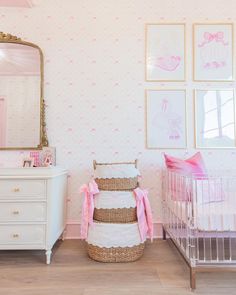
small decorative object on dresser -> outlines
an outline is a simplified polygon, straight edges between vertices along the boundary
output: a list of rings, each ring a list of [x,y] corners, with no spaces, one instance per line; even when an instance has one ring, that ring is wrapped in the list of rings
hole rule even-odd
[[[40,167],[41,165],[40,156],[40,152],[38,151],[31,151],[30,154],[30,158],[34,159],[33,160],[33,166],[36,167]]]
[[[0,250],[27,250],[40,249],[46,251],[46,263],[49,264],[53,246],[63,233],[66,225],[66,199],[67,177],[67,171],[57,167],[51,168],[30,168],[26,169],[20,168],[0,168]]]
[[[34,159],[32,158],[25,158],[24,157],[22,166],[25,167],[33,167],[34,163]]]
[[[56,164],[56,149],[53,147],[43,147],[42,152],[42,166],[46,167],[51,166],[55,166]]]

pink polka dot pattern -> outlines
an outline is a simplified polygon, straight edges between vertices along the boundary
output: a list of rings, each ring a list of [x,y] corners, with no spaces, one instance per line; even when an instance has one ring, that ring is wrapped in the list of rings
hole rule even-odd
[[[149,189],[150,198],[155,220],[161,220],[161,181],[160,172],[163,165],[162,150],[147,150],[145,144],[145,108],[144,89],[149,88],[187,88],[188,118],[188,150],[170,150],[164,151],[180,157],[188,157],[195,152],[194,147],[192,101],[192,90],[196,87],[207,87],[209,83],[193,84],[191,80],[191,42],[192,22],[198,22],[224,20],[235,21],[236,0],[228,0],[226,6],[224,1],[215,1],[213,6],[210,1],[198,0],[181,1],[185,5],[179,5],[180,1],[168,0],[163,3],[156,0],[143,1],[131,0],[122,0],[96,1],[92,0],[72,1],[53,0],[55,1],[35,1],[36,6],[30,9],[17,8],[5,9],[0,7],[1,30],[31,41],[39,45],[43,50],[45,61],[45,93],[48,137],[51,145],[57,147],[57,164],[68,168],[70,174],[68,190],[68,220],[76,221],[80,219],[82,197],[78,193],[80,185],[89,180],[92,174],[92,160],[105,161],[124,161],[139,158],[139,167],[142,174],[142,186]],[[187,22],[187,81],[183,83],[147,83],[144,79],[145,59],[145,23],[156,23],[159,22]],[[230,164],[235,158],[235,151],[202,151],[208,165],[216,165],[220,167]],[[21,160],[28,152],[20,152],[0,151],[0,167],[19,165]],[[233,87],[235,83],[229,85],[220,85],[220,87]],[[217,87],[218,83],[214,83],[208,86]]]

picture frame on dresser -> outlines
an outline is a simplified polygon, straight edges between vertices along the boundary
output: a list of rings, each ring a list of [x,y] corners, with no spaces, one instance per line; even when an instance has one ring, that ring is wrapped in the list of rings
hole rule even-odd
[[[32,158],[24,158],[23,160],[22,167],[26,167],[24,168],[29,167],[33,167],[34,163],[34,159]]]
[[[233,56],[234,48],[233,44],[234,40],[233,35],[233,23],[197,23],[193,25],[193,81],[209,81],[224,82],[233,81],[234,77],[234,60]]]
[[[183,149],[187,147],[187,138],[186,115],[186,89],[160,89],[156,90],[152,89],[148,89],[146,92],[146,144],[147,148],[152,149]]]
[[[195,147],[198,148],[236,148],[236,130],[235,101],[235,89],[229,89],[225,88],[223,89],[194,89],[194,101],[195,123]]]
[[[146,41],[145,56],[146,54],[145,63],[146,81],[185,81],[186,77],[186,46],[185,27],[185,23],[155,23],[151,24],[146,24]]]

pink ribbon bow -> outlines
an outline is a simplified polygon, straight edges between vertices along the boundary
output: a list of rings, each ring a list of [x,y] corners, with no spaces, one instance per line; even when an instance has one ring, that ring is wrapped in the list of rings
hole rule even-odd
[[[153,223],[151,207],[148,198],[148,192],[147,190],[143,190],[138,187],[134,191],[135,196],[136,200],[137,210],[137,214],[139,230],[142,242],[144,242],[148,234],[152,242],[153,239]]]
[[[214,33],[205,32],[204,35],[204,41],[200,44],[197,46],[201,47],[205,46],[204,45],[213,41],[219,42],[223,44],[224,46],[228,45],[228,42],[224,42],[224,33],[222,32],[218,32],[214,34]]]
[[[81,231],[81,239],[86,239],[88,234],[88,227],[89,225],[93,225],[94,203],[94,196],[99,193],[98,187],[95,181],[93,179],[88,185],[86,184],[82,185],[80,189],[80,193],[83,193],[85,197],[83,202],[82,209]]]

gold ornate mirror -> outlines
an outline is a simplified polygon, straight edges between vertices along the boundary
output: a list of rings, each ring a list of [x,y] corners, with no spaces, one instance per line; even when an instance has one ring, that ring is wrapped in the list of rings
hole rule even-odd
[[[35,44],[23,41],[15,36],[0,32],[0,150],[29,149],[42,149],[43,146],[48,146],[48,142],[46,133],[45,112],[45,106],[43,96],[43,57],[42,50]]]

